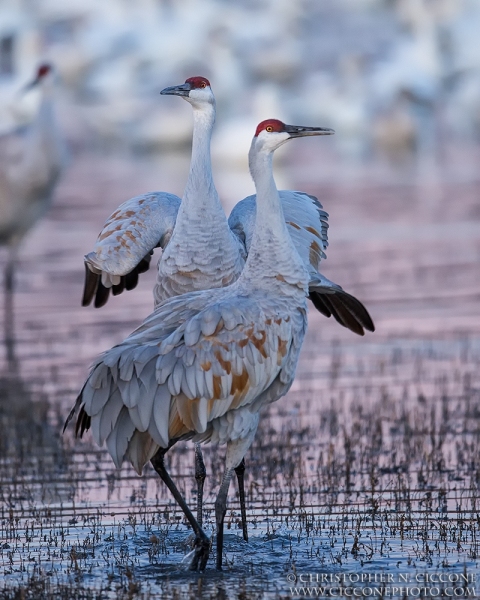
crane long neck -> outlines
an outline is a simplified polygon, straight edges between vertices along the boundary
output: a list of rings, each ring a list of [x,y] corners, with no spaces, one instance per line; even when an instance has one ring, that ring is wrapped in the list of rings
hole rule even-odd
[[[19,172],[23,173],[23,187],[28,184],[34,189],[43,189],[46,194],[51,191],[64,165],[66,150],[56,121],[53,97],[54,93],[52,82],[42,82],[42,95],[38,111],[31,128],[21,164],[19,166]]]
[[[241,276],[251,286],[270,289],[274,286],[290,284],[297,288],[306,289],[308,279],[308,275],[288,232],[285,222],[282,206],[273,176],[273,152],[257,151],[253,142],[249,157],[250,171],[255,184],[257,196],[255,228],[246,264]]]
[[[216,214],[223,211],[213,180],[210,151],[210,142],[215,119],[215,105],[209,105],[200,109],[193,107],[193,117],[194,121],[191,162],[190,169],[178,218],[182,219],[182,213],[189,216],[200,215],[205,218],[213,211]]]
[[[57,127],[55,115],[53,95],[54,91],[50,84],[45,83],[42,86],[40,103],[36,117],[33,126],[34,131],[37,138],[44,138],[57,134]]]

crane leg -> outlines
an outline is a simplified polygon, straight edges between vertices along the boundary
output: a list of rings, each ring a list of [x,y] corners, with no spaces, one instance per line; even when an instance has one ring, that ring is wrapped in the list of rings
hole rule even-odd
[[[15,262],[13,252],[9,257],[5,270],[4,279],[4,335],[6,350],[7,361],[10,367],[15,364],[15,346],[14,323],[14,280]]]
[[[257,425],[251,429],[247,437],[234,440],[228,442],[225,461],[225,473],[216,499],[215,506],[216,527],[217,535],[217,547],[216,566],[218,570],[222,570],[224,528],[224,520],[226,512],[228,491],[232,475],[235,469],[240,466],[246,453],[251,445],[255,434],[258,423],[258,416],[257,418]]]
[[[243,536],[244,541],[248,542],[248,533],[246,516],[245,497],[244,481],[245,465],[245,459],[242,459],[241,463],[235,468],[235,471],[237,478],[239,493],[241,513],[242,526]]]
[[[203,528],[203,498],[204,484],[206,476],[206,471],[200,444],[196,443],[195,446],[195,478],[197,482],[197,521],[200,527]]]
[[[215,504],[216,527],[217,533],[217,538],[216,542],[217,546],[216,567],[218,570],[222,570],[223,547],[224,529],[224,520],[226,512],[228,491],[233,471],[232,469],[226,469]]]
[[[203,571],[208,560],[210,548],[210,541],[194,517],[188,506],[167,471],[164,462],[164,457],[166,453],[173,445],[176,441],[172,441],[167,449],[160,448],[151,460],[152,465],[170,491],[187,518],[195,533],[194,554],[190,567],[191,570],[198,570]]]

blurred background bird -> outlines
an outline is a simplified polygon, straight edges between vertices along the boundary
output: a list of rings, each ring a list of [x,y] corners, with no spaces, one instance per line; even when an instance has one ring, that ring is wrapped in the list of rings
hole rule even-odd
[[[0,8],[0,132],[5,120],[2,97],[42,52],[59,67],[73,112],[68,122],[69,135],[97,148],[118,151],[119,147],[137,152],[159,152],[168,145],[181,148],[189,144],[189,130],[184,107],[157,102],[162,83],[180,80],[194,73],[204,73],[215,87],[219,110],[218,131],[213,141],[213,157],[234,171],[245,168],[249,142],[248,130],[260,119],[275,113],[291,123],[299,119],[329,122],[339,135],[335,142],[340,157],[358,162],[385,145],[383,131],[399,140],[386,144],[411,154],[431,151],[441,123],[452,133],[467,136],[478,135],[480,57],[474,42],[480,19],[480,3],[476,0],[343,0],[318,3],[308,0],[225,3],[220,0],[170,0],[129,3],[111,0],[101,3],[40,0],[31,12],[20,2]],[[399,97],[410,99],[399,108]],[[408,130],[415,128],[415,145]],[[232,131],[238,143],[230,144]]]
[[[15,357],[14,344],[14,317],[13,304],[15,267],[19,246],[25,235],[46,212],[51,204],[53,193],[63,169],[65,161],[65,149],[57,123],[54,110],[55,76],[54,69],[49,63],[39,65],[35,79],[21,91],[22,95],[37,87],[40,89],[40,102],[31,122],[16,128],[9,133],[4,133],[0,138],[0,244],[7,247],[8,254],[4,276],[5,295],[4,330],[7,358],[9,363],[13,362]]]

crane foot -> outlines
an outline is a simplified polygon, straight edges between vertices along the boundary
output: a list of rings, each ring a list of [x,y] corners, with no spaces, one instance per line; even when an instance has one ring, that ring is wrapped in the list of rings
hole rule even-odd
[[[194,571],[204,571],[208,560],[211,546],[211,542],[208,537],[196,536],[195,538],[193,550],[183,559],[186,563],[191,557],[191,561],[189,566],[189,570]]]

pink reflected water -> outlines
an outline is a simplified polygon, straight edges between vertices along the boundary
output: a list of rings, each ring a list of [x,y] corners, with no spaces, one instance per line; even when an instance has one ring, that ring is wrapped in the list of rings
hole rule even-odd
[[[274,573],[291,569],[295,561],[305,567],[361,569],[368,560],[389,571],[400,561],[411,570],[430,568],[434,561],[472,570],[478,569],[478,523],[475,518],[480,477],[479,397],[480,319],[480,183],[474,176],[473,163],[457,161],[455,168],[413,169],[400,173],[373,166],[345,167],[345,178],[329,157],[298,151],[282,176],[294,187],[317,195],[330,215],[330,248],[323,272],[366,303],[378,330],[361,338],[313,312],[296,379],[290,393],[265,413],[256,441],[247,458],[249,519],[253,544],[247,552],[236,537],[228,542],[242,574],[248,552],[266,561]],[[155,269],[142,276],[138,289],[110,300],[105,309],[81,308],[83,261],[106,217],[125,199],[147,190],[162,189],[180,193],[186,167],[184,162],[110,158],[79,154],[59,187],[54,207],[25,241],[17,275],[16,316],[18,374],[4,372],[1,382],[3,442],[0,469],[2,488],[2,538],[6,539],[0,570],[11,586],[23,581],[47,552],[42,537],[28,531],[33,523],[49,532],[65,527],[64,554],[51,558],[58,581],[69,581],[72,549],[86,543],[89,518],[102,530],[97,543],[104,546],[124,527],[133,567],[174,569],[185,551],[178,547],[164,554],[151,536],[163,530],[186,537],[180,514],[150,468],[142,479],[126,466],[117,473],[105,451],[95,448],[89,438],[76,442],[70,430],[63,439],[58,434],[95,355],[123,339],[151,310]],[[171,451],[171,470],[191,503],[195,501],[192,452],[188,444]],[[207,447],[207,528],[211,532],[213,503],[220,475],[223,449]],[[275,547],[275,561],[266,542],[273,526],[278,539],[298,538],[296,553]],[[238,518],[236,488],[232,485],[230,523],[234,535]],[[91,586],[102,586],[102,568],[93,566]],[[31,564],[26,560],[24,540],[31,537]]]

